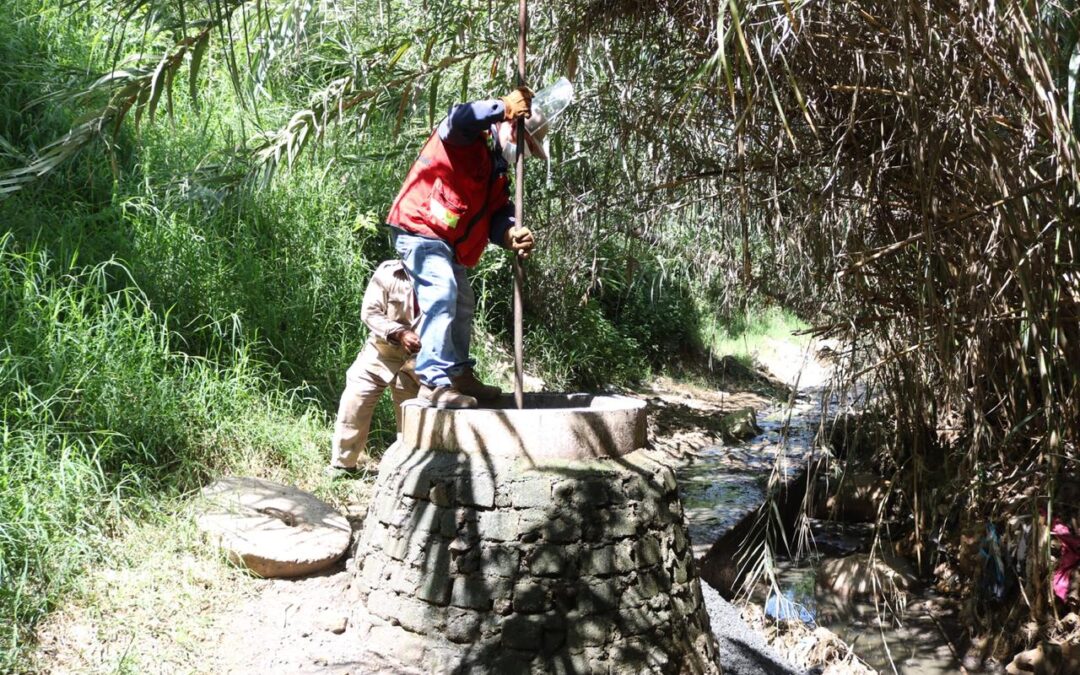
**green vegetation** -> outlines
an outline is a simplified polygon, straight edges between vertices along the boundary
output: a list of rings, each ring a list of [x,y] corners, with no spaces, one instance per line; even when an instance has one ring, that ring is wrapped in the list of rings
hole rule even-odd
[[[770,350],[770,342],[796,343],[804,346],[809,342],[809,338],[799,335],[800,331],[804,331],[809,327],[790,311],[779,307],[770,307],[761,311],[752,310],[722,319],[712,317],[701,330],[713,354],[734,356],[746,365],[752,365],[760,353]]]
[[[362,134],[337,133],[333,150],[301,162],[257,189],[245,148],[255,117],[233,86],[222,54],[210,50],[199,72],[200,107],[178,87],[166,117],[162,101],[155,124],[128,119],[113,137],[110,126],[70,148],[48,174],[0,197],[0,439],[0,670],[16,669],[32,644],[31,630],[71,588],[81,569],[119,553],[106,543],[133,522],[173,509],[210,477],[230,472],[275,476],[324,491],[333,489],[318,473],[326,459],[332,418],[347,368],[366,335],[358,317],[362,293],[373,266],[392,255],[387,236],[378,226],[425,131],[426,121],[411,114],[398,127],[397,105],[374,107]],[[109,25],[41,0],[15,0],[0,11],[0,171],[22,167],[109,98],[89,84],[111,67]],[[614,287],[578,308],[573,276],[550,288],[537,285],[544,275],[562,273],[551,261],[561,249],[557,238],[531,271],[527,366],[554,388],[598,387],[641,380],[658,360],[649,308],[640,301],[644,281],[616,293]],[[480,341],[481,371],[493,373],[509,339],[510,267],[507,257],[493,254],[475,271],[480,327],[496,339]],[[320,49],[269,73],[257,116],[263,125],[284,124],[310,93],[295,83],[319,73]],[[385,399],[376,413],[371,443],[376,451],[393,440],[393,412]],[[666,340],[682,340],[690,332],[668,324]],[[352,22],[353,38],[363,37],[364,22]],[[621,307],[622,297],[638,303],[631,311]]]
[[[842,345],[847,374],[868,377],[896,433],[875,458],[911,518],[917,550],[947,551],[937,535],[1064,511],[1077,458],[1080,368],[1076,226],[1080,170],[1080,22],[1075,1],[975,3],[958,15],[953,3],[641,2],[534,2],[530,75],[536,85],[565,74],[574,80],[578,98],[551,138],[551,166],[531,162],[526,222],[540,233],[541,249],[526,267],[526,366],[553,388],[622,386],[703,355],[752,357],[769,339],[801,326],[790,311]],[[450,103],[504,92],[513,83],[514,17],[489,3],[317,2],[309,0],[102,0],[7,0],[0,9],[0,426],[0,669],[13,667],[25,653],[30,632],[123,521],[163,508],[219,472],[244,470],[315,485],[344,372],[365,337],[358,315],[362,291],[374,264],[392,254],[380,222],[416,149]],[[505,255],[490,254],[475,271],[481,372],[502,373],[510,323],[510,265]],[[1040,531],[1023,579],[1027,617],[1039,625],[1051,613],[1049,536]],[[385,402],[376,417],[375,448],[392,438],[392,414]]]
[[[136,132],[126,127],[108,151],[86,148],[49,177],[0,201],[0,439],[0,671],[15,667],[31,643],[29,631],[69,588],[81,569],[107,555],[105,541],[127,521],[170,509],[176,497],[198,488],[208,477],[232,471],[277,476],[313,485],[326,458],[330,419],[345,370],[365,336],[359,329],[360,297],[372,266],[387,255],[386,241],[374,231],[371,210],[383,200],[357,201],[369,190],[393,195],[397,178],[359,161],[345,180],[326,181],[318,167],[298,167],[291,181],[256,195],[234,191],[227,165],[242,120],[225,81],[218,79],[218,104],[209,125],[184,101],[177,100],[173,123]],[[107,59],[93,50],[95,27],[72,22],[45,2],[15,2],[0,10],[0,77],[4,91],[0,108],[0,135],[9,168],[25,160],[19,149],[40,147],[64,134],[82,112],[62,95],[76,82],[104,69]],[[393,436],[393,415],[384,403],[374,428],[375,443],[385,446]]]
[[[322,449],[323,417],[277,385],[273,372],[246,356],[247,348],[239,344],[227,365],[171,350],[168,330],[135,286],[124,282],[129,274],[119,263],[78,266],[58,264],[42,251],[15,252],[12,237],[0,239],[0,302],[4,343],[0,356],[0,400],[4,411],[0,432],[4,446],[0,466],[0,543],[0,603],[5,617],[3,637],[7,663],[25,632],[51,605],[82,566],[96,559],[103,540],[123,519],[145,513],[176,493],[196,488],[202,478],[219,471],[249,467],[278,468],[296,476],[312,472]]]

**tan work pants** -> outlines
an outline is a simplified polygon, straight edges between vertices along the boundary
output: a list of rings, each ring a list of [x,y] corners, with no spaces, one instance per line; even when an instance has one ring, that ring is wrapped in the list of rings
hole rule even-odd
[[[401,403],[417,396],[419,386],[414,372],[415,358],[405,359],[393,352],[401,350],[384,349],[380,351],[374,343],[368,342],[347,371],[346,387],[340,401],[333,439],[331,465],[339,467],[354,467],[369,460],[366,448],[372,418],[377,403],[385,388],[390,387],[393,400],[398,433],[401,431]]]

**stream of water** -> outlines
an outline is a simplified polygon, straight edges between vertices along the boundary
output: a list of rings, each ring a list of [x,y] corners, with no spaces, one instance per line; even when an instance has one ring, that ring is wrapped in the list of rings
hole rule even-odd
[[[808,563],[796,564],[785,562],[780,564],[778,579],[781,595],[771,594],[765,586],[759,588],[754,598],[763,604],[766,614],[776,618],[797,619],[815,627],[820,626],[830,630],[851,647],[862,660],[880,672],[904,675],[934,675],[959,672],[963,662],[963,630],[959,620],[959,601],[930,590],[918,590],[909,594],[906,606],[900,609],[875,606],[870,600],[858,598],[843,601],[831,593],[824,591],[817,582],[818,568]]]
[[[817,565],[828,559],[818,556],[816,564],[781,562],[778,578],[781,594],[770,598],[764,586],[755,597],[773,617],[800,619],[809,625],[826,627],[847,643],[870,666],[884,673],[903,675],[935,675],[960,671],[963,657],[958,601],[927,590],[913,590],[903,611],[882,614],[871,602],[857,599],[845,602],[822,590],[817,581]],[[776,460],[788,481],[800,475],[814,451],[813,441],[820,417],[820,398],[813,392],[797,399],[789,414],[786,406],[774,406],[761,412],[758,422],[764,432],[745,444],[734,446],[712,446],[701,449],[696,457],[678,470],[681,492],[696,556],[703,556],[717,539],[761,506],[768,478]],[[830,537],[840,550],[858,551],[867,548],[868,525],[862,524],[832,524],[816,526],[815,539]],[[790,424],[785,438],[783,431],[790,414]]]

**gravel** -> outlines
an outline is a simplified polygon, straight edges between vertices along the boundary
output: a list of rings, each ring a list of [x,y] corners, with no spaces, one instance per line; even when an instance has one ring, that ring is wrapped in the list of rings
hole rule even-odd
[[[719,595],[717,591],[703,581],[701,585],[703,597],[710,620],[712,629],[719,645],[719,660],[725,675],[774,675],[802,675],[803,671],[790,664],[766,643],[763,637],[752,629],[741,619],[739,611]]]

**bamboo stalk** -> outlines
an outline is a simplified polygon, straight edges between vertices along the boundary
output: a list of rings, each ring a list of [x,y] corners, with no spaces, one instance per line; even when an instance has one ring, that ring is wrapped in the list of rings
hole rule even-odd
[[[518,409],[523,409],[523,301],[522,297],[523,277],[523,270],[519,254],[515,253],[513,257],[514,288],[513,293],[514,328],[514,369],[515,404]],[[523,207],[524,189],[525,121],[520,117],[517,121],[517,143],[515,189],[515,225],[520,228],[524,222],[524,211]],[[519,0],[518,79],[518,86],[525,86],[527,23],[527,11],[526,0]]]

